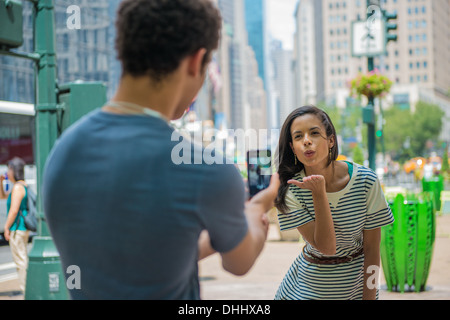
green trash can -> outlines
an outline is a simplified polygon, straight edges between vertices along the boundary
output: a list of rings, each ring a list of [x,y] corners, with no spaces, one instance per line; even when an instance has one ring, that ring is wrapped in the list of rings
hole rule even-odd
[[[393,224],[381,228],[382,235],[380,251],[383,270],[387,285],[388,291],[405,292],[408,285],[408,291],[420,292],[425,291],[431,262],[435,238],[435,233],[436,227],[434,202],[432,198],[432,194],[427,192],[423,192],[419,194],[398,194],[395,198],[387,199],[390,205],[395,219]]]

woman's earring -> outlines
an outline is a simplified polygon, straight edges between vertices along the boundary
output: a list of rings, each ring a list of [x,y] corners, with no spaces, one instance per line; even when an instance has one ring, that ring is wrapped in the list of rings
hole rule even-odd
[[[297,158],[295,153],[294,152],[295,165],[297,165]]]
[[[329,160],[332,161],[332,150],[330,147],[329,152]]]

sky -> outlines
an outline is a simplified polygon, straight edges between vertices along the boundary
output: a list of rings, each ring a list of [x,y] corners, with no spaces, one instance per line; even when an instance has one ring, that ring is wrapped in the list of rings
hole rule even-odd
[[[268,28],[270,33],[273,37],[282,41],[283,43],[283,48],[287,50],[293,50],[293,35],[295,31],[295,21],[294,14],[296,5],[299,0],[268,0],[267,6],[268,24]]]

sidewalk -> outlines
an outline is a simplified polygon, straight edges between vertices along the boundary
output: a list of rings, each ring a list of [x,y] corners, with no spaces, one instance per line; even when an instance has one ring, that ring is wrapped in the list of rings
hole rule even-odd
[[[281,241],[277,224],[271,223],[269,231],[268,240],[262,253],[253,267],[248,274],[242,277],[237,277],[223,271],[219,256],[215,255],[207,258],[199,263],[201,294],[202,299],[207,300],[273,300],[275,293],[285,274],[303,246],[303,244],[296,241]],[[450,264],[450,215],[437,217],[436,239],[434,246],[433,258],[427,283],[427,291],[420,293],[395,293],[387,291],[383,273],[380,280],[381,287],[379,296],[380,300],[450,300],[450,274],[449,270]]]
[[[279,285],[291,264],[302,248],[303,244],[296,241],[281,241],[277,223],[271,223],[267,242],[263,251],[256,263],[247,275],[240,277],[234,276],[222,270],[219,255],[214,255],[203,260],[199,263],[199,271],[202,300],[272,300]],[[430,273],[427,284],[427,291],[420,293],[394,293],[386,291],[386,287],[383,275],[381,273],[381,281],[380,300],[450,300],[450,274],[449,270],[450,264],[450,215],[437,217],[436,237]],[[0,283],[0,300],[22,300],[24,295],[16,295],[19,287],[17,278]]]

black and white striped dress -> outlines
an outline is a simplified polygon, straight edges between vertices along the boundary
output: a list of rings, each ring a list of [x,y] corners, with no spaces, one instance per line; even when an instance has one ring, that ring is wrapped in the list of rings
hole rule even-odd
[[[327,193],[335,229],[336,239],[336,254],[332,257],[345,257],[355,253],[363,247],[363,230],[369,230],[393,223],[393,216],[384,196],[380,183],[376,175],[372,170],[354,163],[352,176],[345,188],[335,193]],[[350,262],[332,265],[319,264],[311,263],[305,260],[302,251],[291,266],[284,278],[275,296],[276,300],[342,299],[362,299],[364,254],[359,256]],[[300,188],[291,184],[285,197],[289,210],[287,214],[277,213],[281,231],[298,227],[315,220],[315,215],[312,195],[310,190]],[[322,254],[306,241],[307,251],[319,257],[331,257]],[[293,178],[298,179],[304,176],[303,170]]]

